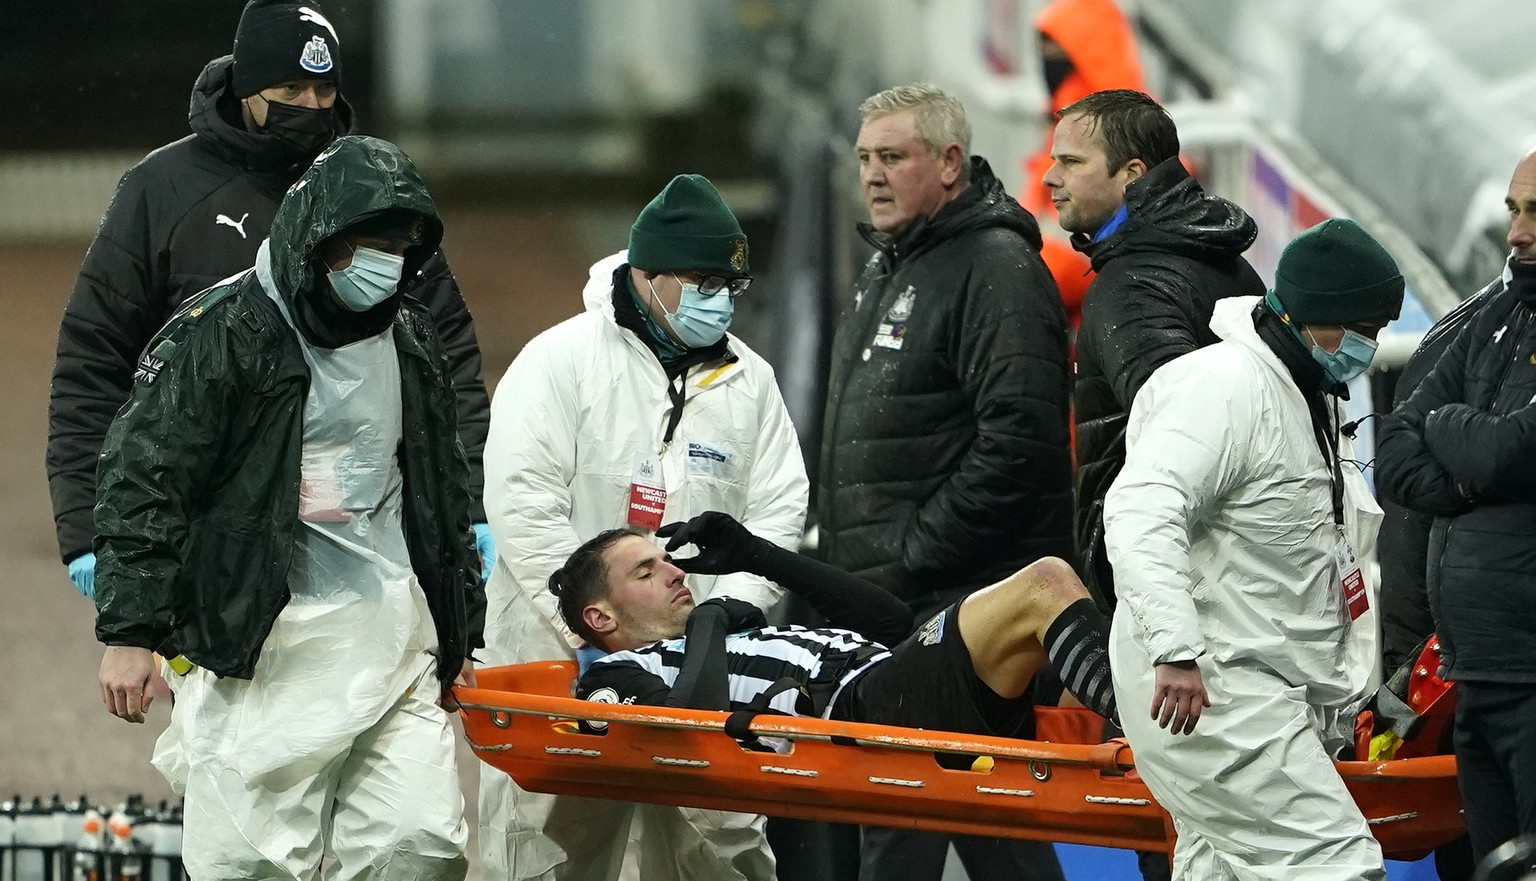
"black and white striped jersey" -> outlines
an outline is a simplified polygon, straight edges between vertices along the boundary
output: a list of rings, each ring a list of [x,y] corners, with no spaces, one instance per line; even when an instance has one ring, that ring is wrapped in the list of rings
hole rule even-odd
[[[770,626],[729,635],[726,639],[729,696],[734,710],[747,707],[785,678],[804,688],[779,691],[770,700],[767,708],[791,715],[819,715],[825,717],[844,686],[867,668],[890,657],[889,649],[851,631],[832,628],[813,629],[797,626]],[[636,650],[612,653],[596,660],[580,678],[577,698],[620,704],[663,705],[677,679],[683,663],[685,638],[660,641]],[[816,695],[810,702],[803,695]]]

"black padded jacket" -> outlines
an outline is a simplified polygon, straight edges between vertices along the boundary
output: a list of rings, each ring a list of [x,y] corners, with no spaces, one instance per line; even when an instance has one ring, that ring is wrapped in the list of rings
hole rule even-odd
[[[877,251],[868,262],[841,319],[833,345],[817,504],[822,559],[884,587],[919,610],[934,608],[1047,555],[1071,557],[1071,517],[1068,366],[1064,315],[1054,283],[1039,256],[1040,234],[1035,220],[1008,195],[982,158],[974,157],[970,186],[936,214],[891,241],[860,226]]]
[[[1380,608],[1383,634],[1383,659],[1389,672],[1415,659],[1414,651],[1435,630],[1426,590],[1427,552],[1433,517],[1398,504],[1388,499],[1382,499],[1384,514],[1377,545],[1381,582]],[[1403,368],[1394,391],[1394,406],[1403,404],[1434,367],[1464,324],[1474,316],[1492,292],[1502,289],[1502,283],[1495,283],[1462,303],[1433,326]]]
[[[193,133],[150,154],[124,174],[83,262],[62,319],[51,386],[46,462],[60,554],[65,563],[92,550],[98,456],[111,420],[129,398],[136,363],[143,348],[185,300],[220,281],[250,268],[284,194],[309,164],[295,166],[268,135],[248,132],[241,123],[239,106],[229,89],[230,56],[209,62],[194,85],[188,117]],[[481,460],[489,419],[489,406],[472,319],[440,250],[406,283],[405,293],[427,306],[448,356],[459,407],[458,430],[470,462],[475,522],[483,522]],[[351,129],[353,111],[338,97],[338,128]]]
[[[1431,371],[1404,404],[1383,420],[1377,449],[1377,485],[1385,497],[1401,505],[1434,516],[1427,549],[1426,590],[1448,672],[1456,680],[1536,684],[1536,467],[1536,334],[1536,280],[1527,286],[1502,285],[1484,295],[1486,302],[1469,318]]]
[[[1105,496],[1124,464],[1127,418],[1137,391],[1160,365],[1219,340],[1209,325],[1218,298],[1264,293],[1264,283],[1242,255],[1258,235],[1256,224],[1241,208],[1226,200],[1205,193],[1176,157],[1159,164],[1126,188],[1127,219],[1116,231],[1098,243],[1079,236],[1073,244],[1090,257],[1096,275],[1085,297],[1077,344],[1075,399],[1077,474],[1076,542],[1080,573],[1102,607],[1114,607],[1113,577],[1103,546],[1103,505]]]

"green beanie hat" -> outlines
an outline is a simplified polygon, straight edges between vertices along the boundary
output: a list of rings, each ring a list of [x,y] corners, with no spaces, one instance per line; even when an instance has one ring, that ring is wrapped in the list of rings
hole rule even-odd
[[[1273,292],[1295,324],[1340,325],[1398,317],[1406,284],[1394,259],[1372,236],[1352,220],[1334,218],[1325,221],[1301,233],[1286,246],[1279,260]]]
[[[642,210],[631,228],[628,255],[629,265],[645,271],[684,270],[731,277],[748,275],[747,240],[737,220],[712,184],[703,175],[687,174],[677,176]]]

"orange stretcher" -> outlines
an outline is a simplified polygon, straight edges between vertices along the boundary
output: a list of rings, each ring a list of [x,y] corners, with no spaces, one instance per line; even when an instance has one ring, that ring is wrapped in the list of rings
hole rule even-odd
[[[542,662],[477,670],[478,688],[458,688],[466,736],[479,757],[532,791],[978,835],[1028,839],[1171,852],[1173,826],[1136,773],[1130,748],[1123,742],[1077,743],[1029,741],[765,714],[750,722],[750,735],[788,745],[785,753],[751,748],[725,733],[726,713],[578,701],[571,697],[576,668],[573,662]],[[1377,762],[1347,761],[1336,764],[1389,858],[1415,860],[1464,831],[1453,757],[1433,756]],[[577,731],[576,719],[608,725],[602,735]]]

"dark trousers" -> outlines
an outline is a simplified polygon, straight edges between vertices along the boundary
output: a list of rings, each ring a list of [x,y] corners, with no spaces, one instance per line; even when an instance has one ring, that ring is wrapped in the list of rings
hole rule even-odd
[[[1052,845],[1047,842],[955,835],[878,827],[864,827],[859,881],[937,881],[941,878],[949,846],[952,842],[971,881],[1064,881],[1064,876]]]
[[[860,850],[860,829],[856,825],[803,820],[771,816],[767,818],[766,836],[777,863],[776,875],[779,881],[856,881],[859,872]]]
[[[1490,851],[1519,834],[1536,832],[1536,685],[1461,681],[1459,685],[1455,741],[1459,785],[1464,803],[1464,812],[1475,861],[1481,861]]]

